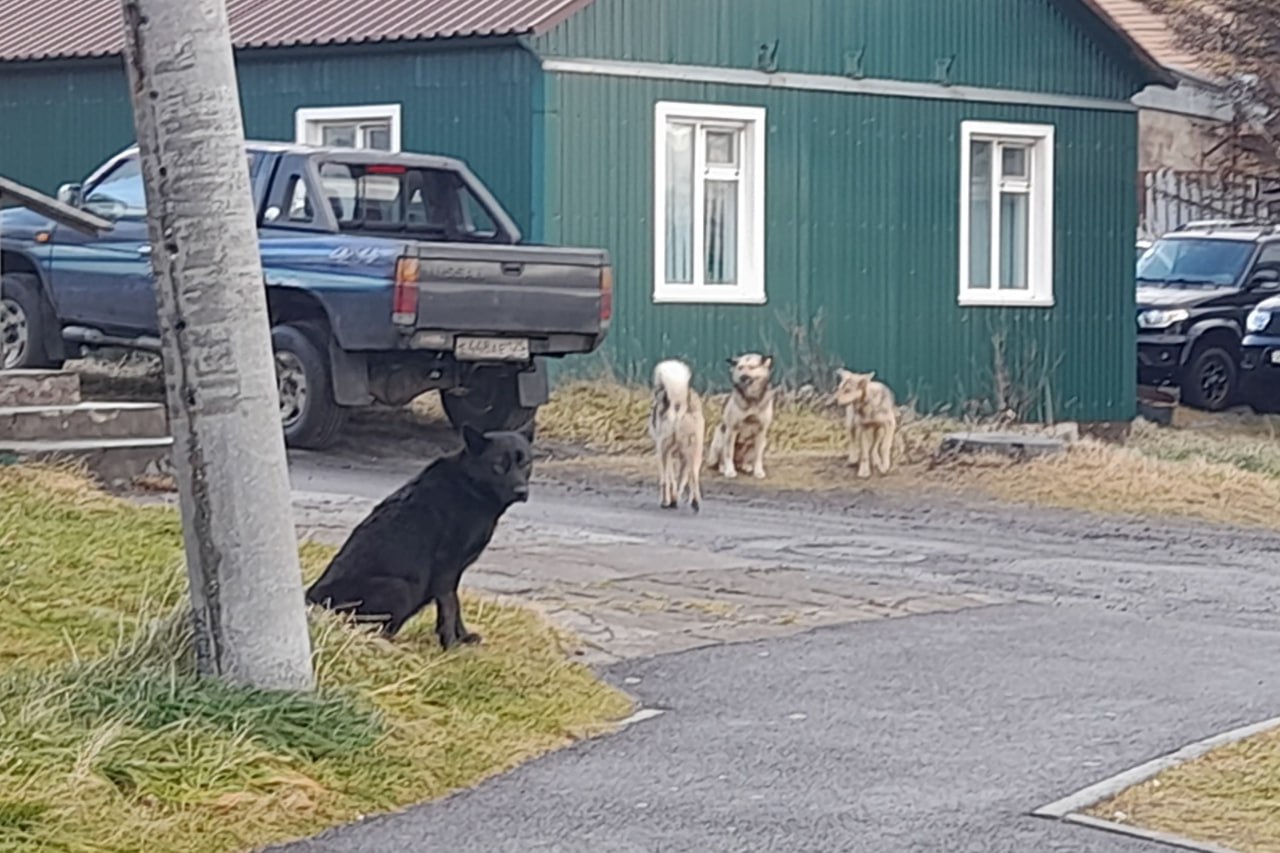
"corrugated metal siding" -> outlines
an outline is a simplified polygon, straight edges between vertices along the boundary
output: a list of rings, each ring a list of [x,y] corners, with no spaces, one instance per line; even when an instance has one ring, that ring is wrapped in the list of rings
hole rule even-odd
[[[247,135],[258,138],[292,140],[297,107],[401,102],[404,149],[457,156],[467,160],[499,197],[524,229],[531,225],[530,160],[532,99],[537,73],[536,61],[523,49],[511,48],[404,52],[366,48],[358,54],[342,50],[312,51],[284,50],[240,56],[238,66]],[[0,66],[0,172],[50,193],[61,182],[81,179],[106,158],[132,142],[134,133],[123,68],[119,61],[83,61],[58,65]]]
[[[135,136],[122,61],[116,60],[58,64],[0,67],[0,173],[48,193],[54,192],[59,183],[79,180],[110,155],[130,144]]]
[[[606,358],[622,375],[642,379],[660,357],[691,358],[702,384],[724,380],[724,357],[752,348],[775,351],[784,372],[800,373],[802,356],[790,344],[790,330],[824,316],[820,350],[850,367],[876,370],[903,398],[917,397],[925,408],[992,397],[994,338],[1003,337],[1010,370],[1027,385],[1050,373],[1054,416],[1088,419],[1128,418],[1134,410],[1134,290],[1132,272],[1135,217],[1136,123],[1132,114],[972,104],[561,75],[546,84],[554,91],[548,123],[550,240],[609,247],[617,264],[616,318]],[[652,305],[652,111],[658,99],[765,106],[769,112],[767,195],[767,306]],[[961,308],[957,306],[959,127],[963,119],[1046,122],[1057,127],[1055,309]]]
[[[933,82],[939,59],[956,56],[949,75],[954,84],[1125,99],[1141,88],[1134,71],[1103,50],[1096,38],[1102,25],[1051,0],[790,0],[652,0],[643,4],[621,0],[600,0],[532,43],[544,55],[754,68],[760,46],[778,41],[777,61],[782,71],[843,75],[848,71],[849,55],[865,49],[861,68],[866,77]]]

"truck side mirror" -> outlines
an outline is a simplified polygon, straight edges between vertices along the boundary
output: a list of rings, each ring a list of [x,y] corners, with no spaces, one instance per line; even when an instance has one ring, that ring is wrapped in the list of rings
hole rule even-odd
[[[82,185],[78,183],[67,183],[62,185],[58,188],[56,197],[59,202],[72,207],[79,207],[82,200]]]

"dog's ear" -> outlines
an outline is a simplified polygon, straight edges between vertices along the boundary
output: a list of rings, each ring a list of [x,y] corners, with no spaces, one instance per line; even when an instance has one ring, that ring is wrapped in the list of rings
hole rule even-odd
[[[762,364],[767,368],[771,368],[775,358],[771,355],[765,355],[762,359]]]
[[[725,359],[726,363],[732,366],[736,366],[738,360],[734,357],[729,357]]]
[[[475,456],[482,453],[487,446],[489,442],[484,433],[468,424],[464,424],[461,431],[463,440],[467,451]]]
[[[865,376],[866,376],[866,382],[870,383],[870,382],[874,380],[876,374],[874,370],[868,372]]]

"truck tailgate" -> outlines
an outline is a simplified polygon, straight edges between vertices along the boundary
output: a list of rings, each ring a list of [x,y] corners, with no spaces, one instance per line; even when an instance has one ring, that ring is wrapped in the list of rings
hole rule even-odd
[[[509,334],[542,337],[553,334],[599,335],[602,331],[603,280],[609,269],[609,254],[604,250],[515,245],[417,243],[410,255],[418,260],[417,329],[502,335]]]

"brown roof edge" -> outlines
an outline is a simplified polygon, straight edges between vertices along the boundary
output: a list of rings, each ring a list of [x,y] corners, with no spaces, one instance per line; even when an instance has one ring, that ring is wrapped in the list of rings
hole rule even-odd
[[[1151,82],[1161,84],[1171,88],[1177,88],[1178,78],[1161,63],[1104,9],[1096,0],[1073,0],[1107,27],[1121,42],[1131,55],[1132,59],[1150,72]]]

